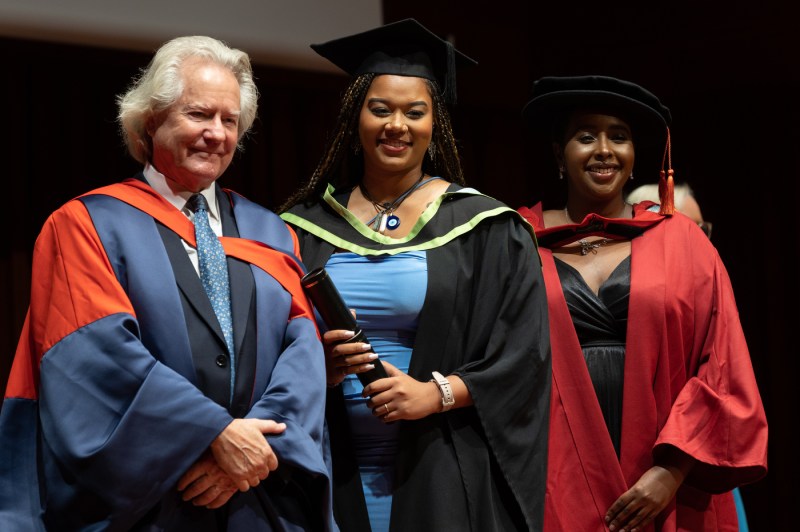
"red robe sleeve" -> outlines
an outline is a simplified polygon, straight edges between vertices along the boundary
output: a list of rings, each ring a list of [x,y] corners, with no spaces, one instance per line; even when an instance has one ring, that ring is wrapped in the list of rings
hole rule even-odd
[[[631,280],[623,398],[621,456],[616,458],[563,294],[551,250],[540,247],[548,299],[553,370],[545,524],[545,530],[606,530],[602,519],[609,506],[650,468],[663,445],[674,445],[698,461],[676,497],[655,521],[655,530],[723,530],[736,524],[735,508],[728,489],[763,478],[767,465],[767,424],[727,272],[714,247],[692,221],[678,214],[650,226],[641,236],[632,239]],[[538,230],[543,230],[540,206],[519,210]]]

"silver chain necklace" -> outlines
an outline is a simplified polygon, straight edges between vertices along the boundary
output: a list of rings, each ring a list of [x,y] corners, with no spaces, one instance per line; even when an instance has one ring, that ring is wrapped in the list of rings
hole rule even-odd
[[[424,170],[417,182],[399,196],[390,202],[377,203],[373,200],[361,182],[358,185],[362,194],[367,200],[371,202],[376,211],[376,215],[366,223],[367,226],[382,234],[387,230],[393,230],[399,227],[401,222],[400,218],[394,213],[404,200],[416,190],[431,181],[437,179],[441,178],[437,176],[424,180]]]

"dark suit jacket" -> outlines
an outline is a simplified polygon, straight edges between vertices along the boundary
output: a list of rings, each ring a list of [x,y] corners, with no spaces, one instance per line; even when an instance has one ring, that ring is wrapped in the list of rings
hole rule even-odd
[[[248,411],[251,397],[253,374],[255,370],[255,346],[254,281],[249,265],[231,257],[227,258],[230,283],[235,352],[233,358],[236,368],[235,393],[231,404],[230,395],[230,373],[231,355],[224,340],[222,330],[198,275],[177,235],[165,227],[159,225],[159,231],[170,258],[179,288],[199,386],[204,394],[228,409],[234,417],[241,417]],[[239,233],[228,196],[216,184],[216,191],[224,235],[238,237]]]

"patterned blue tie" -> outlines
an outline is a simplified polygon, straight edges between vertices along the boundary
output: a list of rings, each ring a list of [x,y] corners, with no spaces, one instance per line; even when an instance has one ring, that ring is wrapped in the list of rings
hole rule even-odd
[[[230,355],[231,398],[233,394],[235,378],[235,364],[229,278],[225,253],[218,238],[210,226],[208,216],[208,204],[203,194],[195,194],[189,200],[187,205],[194,213],[194,220],[200,276],[204,288],[209,298],[223,332]]]

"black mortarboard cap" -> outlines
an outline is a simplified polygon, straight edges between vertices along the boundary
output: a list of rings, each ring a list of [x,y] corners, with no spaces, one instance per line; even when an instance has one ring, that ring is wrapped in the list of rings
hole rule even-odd
[[[386,74],[419,77],[436,81],[446,101],[453,104],[456,100],[456,68],[474,65],[478,63],[455,49],[451,43],[439,37],[413,19],[405,19],[356,34],[332,40],[324,43],[311,45],[312,49],[352,76],[357,76],[365,73]]]

